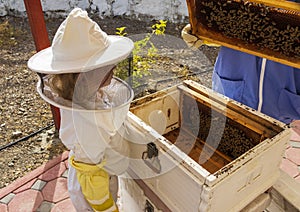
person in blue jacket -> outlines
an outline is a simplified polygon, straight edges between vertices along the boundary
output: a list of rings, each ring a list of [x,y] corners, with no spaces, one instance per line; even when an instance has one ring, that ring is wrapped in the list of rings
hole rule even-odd
[[[221,47],[215,64],[212,80],[212,89],[248,106],[272,117],[285,123],[291,123],[293,120],[299,128],[299,135],[300,133],[300,70],[296,68],[239,51],[225,47]],[[188,45],[197,49],[202,45],[212,45],[212,44],[202,40],[189,33],[191,32],[191,26],[187,25],[182,31],[182,37]],[[300,0],[292,0],[295,2],[300,2]]]
[[[300,119],[300,71],[299,69],[276,62],[245,53],[225,47],[221,47],[216,62],[213,75],[213,89],[233,99],[285,123],[291,123],[292,121]],[[295,2],[300,2],[300,0],[292,0]]]
[[[259,111],[285,123],[289,123],[300,118],[300,70],[296,68],[279,63],[225,47],[221,47],[216,61],[213,76],[213,83],[212,87],[216,91]]]

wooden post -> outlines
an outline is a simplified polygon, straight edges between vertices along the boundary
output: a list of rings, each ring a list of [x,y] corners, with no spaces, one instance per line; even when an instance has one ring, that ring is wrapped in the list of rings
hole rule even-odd
[[[36,51],[40,51],[50,46],[51,45],[49,39],[44,18],[44,15],[42,10],[42,6],[40,0],[24,0],[24,2],[28,18],[29,23],[33,37],[35,43]],[[60,113],[59,108],[56,107],[52,105],[50,105],[53,118],[56,129],[59,131],[60,125]]]

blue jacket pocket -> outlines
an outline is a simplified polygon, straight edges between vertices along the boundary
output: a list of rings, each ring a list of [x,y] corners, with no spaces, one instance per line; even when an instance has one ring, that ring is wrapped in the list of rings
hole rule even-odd
[[[279,110],[278,119],[283,122],[288,123],[294,120],[300,119],[300,96],[297,94],[295,94],[285,89],[283,89],[280,93],[278,101],[278,106]]]
[[[214,73],[212,79],[212,88],[213,90],[226,96],[239,102],[242,102],[242,98],[244,90],[245,83],[244,80],[231,80],[224,78],[220,77],[217,73]]]

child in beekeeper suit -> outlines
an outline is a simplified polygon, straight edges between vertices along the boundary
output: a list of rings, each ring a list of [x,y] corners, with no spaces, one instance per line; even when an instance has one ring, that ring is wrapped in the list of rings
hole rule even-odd
[[[127,141],[123,135],[127,133],[126,126],[126,119],[130,103],[133,97],[133,91],[126,83],[119,79],[113,77],[113,68],[120,62],[128,57],[133,48],[133,43],[130,39],[119,36],[108,35],[93,21],[89,18],[86,11],[75,8],[57,30],[51,47],[37,53],[29,59],[28,66],[31,70],[43,74],[43,79],[38,82],[38,91],[42,98],[51,104],[60,108],[61,124],[59,135],[65,146],[70,149],[69,164],[68,188],[72,202],[77,211],[118,211],[115,201],[116,193],[117,181],[112,177],[122,174],[128,167],[128,158],[129,150]]]

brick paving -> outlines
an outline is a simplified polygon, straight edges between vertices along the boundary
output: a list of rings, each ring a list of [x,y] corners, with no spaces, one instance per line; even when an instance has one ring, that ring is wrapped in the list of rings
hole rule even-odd
[[[281,169],[287,173],[289,175],[294,178],[295,178],[296,181],[300,183],[300,136],[294,132],[292,130],[292,132],[289,144],[284,155],[283,160],[281,165]]]
[[[64,152],[63,154],[55,158],[23,177],[17,180],[8,186],[0,190],[0,212],[30,212],[34,211],[41,212],[57,212],[61,211],[76,212],[76,211],[71,202],[67,189],[67,177],[68,165],[67,167],[68,152]]]
[[[29,212],[33,211],[42,212],[59,212],[63,211],[74,212],[76,211],[72,204],[67,191],[67,175],[68,167],[67,162],[68,156],[68,152],[64,152],[63,154],[55,158],[23,177],[15,181],[8,186],[0,190],[0,212]],[[300,136],[293,132],[281,164],[281,169],[293,178],[300,183]]]

